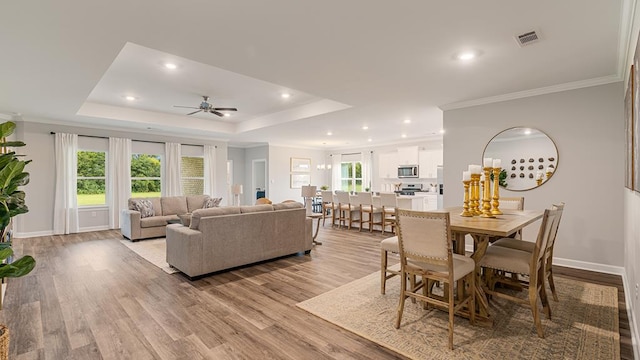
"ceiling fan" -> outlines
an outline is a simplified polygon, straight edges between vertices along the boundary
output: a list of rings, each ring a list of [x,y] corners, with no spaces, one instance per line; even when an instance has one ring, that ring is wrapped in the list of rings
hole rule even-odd
[[[223,117],[225,114],[219,111],[237,111],[237,108],[219,108],[215,107],[210,103],[208,101],[210,96],[203,96],[203,101],[198,107],[182,106],[173,106],[175,107],[184,108],[199,109],[195,111],[185,115],[192,115],[202,111],[212,113],[218,116]]]

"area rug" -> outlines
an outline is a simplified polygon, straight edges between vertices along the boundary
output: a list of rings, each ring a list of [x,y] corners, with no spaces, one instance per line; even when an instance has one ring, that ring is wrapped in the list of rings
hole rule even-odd
[[[169,265],[166,261],[166,238],[159,238],[157,239],[141,240],[136,242],[132,242],[128,240],[120,240],[121,243],[136,253],[149,262],[165,271],[166,273],[171,274],[178,272],[177,270],[169,266]]]
[[[552,319],[548,320],[543,314],[544,340],[537,336],[530,308],[500,299],[490,300],[493,326],[472,326],[467,319],[456,317],[454,328],[454,350],[448,350],[448,318],[446,312],[438,310],[423,310],[422,306],[407,300],[400,329],[395,329],[400,283],[398,277],[387,280],[387,295],[380,295],[380,274],[377,272],[296,305],[323,319],[412,359],[620,359],[617,289],[556,277],[555,281],[560,302],[551,301]]]

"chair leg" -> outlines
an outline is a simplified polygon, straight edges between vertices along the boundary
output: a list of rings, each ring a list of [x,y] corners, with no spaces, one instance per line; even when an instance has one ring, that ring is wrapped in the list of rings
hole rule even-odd
[[[539,287],[539,288],[538,292],[543,306],[543,310],[544,310],[546,314],[548,319],[551,319],[551,311],[549,301],[546,292],[546,288],[544,283],[545,281],[544,276],[545,272],[544,268],[541,268],[538,272],[538,284],[535,285]],[[532,284],[528,285],[532,287]]]
[[[476,285],[475,282],[476,280],[474,272],[473,272],[468,275],[469,279],[469,285],[470,295],[469,304],[470,318],[470,322],[473,326],[475,323],[475,317],[476,307],[475,309],[476,302],[475,289]]]
[[[449,339],[448,341],[450,350],[453,350],[453,338],[454,316],[454,292],[452,288],[454,286],[450,286],[451,288],[449,292],[448,290],[449,312],[449,327],[448,325],[449,332]]]
[[[382,216],[381,221],[381,229],[382,227],[381,232],[383,236],[385,232],[385,217],[383,212],[381,215]]]
[[[550,289],[551,290],[554,301],[558,302],[559,300],[558,299],[556,290],[553,278],[552,266],[550,263],[546,270],[546,275]]]
[[[385,295],[386,281],[386,276],[387,272],[386,272],[388,261],[388,253],[386,250],[382,249],[381,250],[381,294]]]
[[[532,286],[529,290],[529,301],[531,308],[533,317],[537,332],[537,334],[540,338],[544,338],[544,332],[542,326],[541,321],[538,310],[537,303],[537,290]]]
[[[397,312],[397,318],[395,326],[396,330],[400,327],[404,306],[406,295],[405,296],[406,290],[407,275],[403,270],[401,273],[401,281],[402,279],[401,285],[400,300]]]

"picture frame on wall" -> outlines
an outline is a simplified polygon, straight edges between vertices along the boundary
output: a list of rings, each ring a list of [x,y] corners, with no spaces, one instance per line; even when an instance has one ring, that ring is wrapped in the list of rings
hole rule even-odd
[[[307,158],[299,158],[291,157],[290,164],[290,170],[292,173],[301,172],[310,172],[311,170],[311,159]]]
[[[634,165],[635,167],[634,145],[636,140],[634,134],[634,120],[635,116],[634,105],[634,95],[635,91],[634,87],[635,83],[634,79],[635,75],[635,70],[634,65],[631,65],[629,78],[625,94],[625,143],[626,147],[625,156],[625,187],[633,191],[635,187],[635,178]]]
[[[302,186],[311,184],[310,183],[310,174],[291,174],[290,177],[290,188],[294,189],[298,189],[302,188]]]

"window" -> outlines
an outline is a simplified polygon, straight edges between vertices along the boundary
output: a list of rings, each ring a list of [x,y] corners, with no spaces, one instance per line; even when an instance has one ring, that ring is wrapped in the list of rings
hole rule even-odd
[[[85,206],[106,205],[106,199],[105,152],[93,151],[77,151],[77,198],[78,206]]]
[[[362,165],[360,161],[355,161],[351,162],[341,162],[341,190],[346,191],[353,191],[357,192],[362,191]]]
[[[183,195],[199,195],[204,193],[204,157],[181,157],[181,175],[182,191]]]
[[[132,197],[159,197],[161,190],[161,159],[159,155],[139,154],[133,154],[131,162],[131,186]]]

